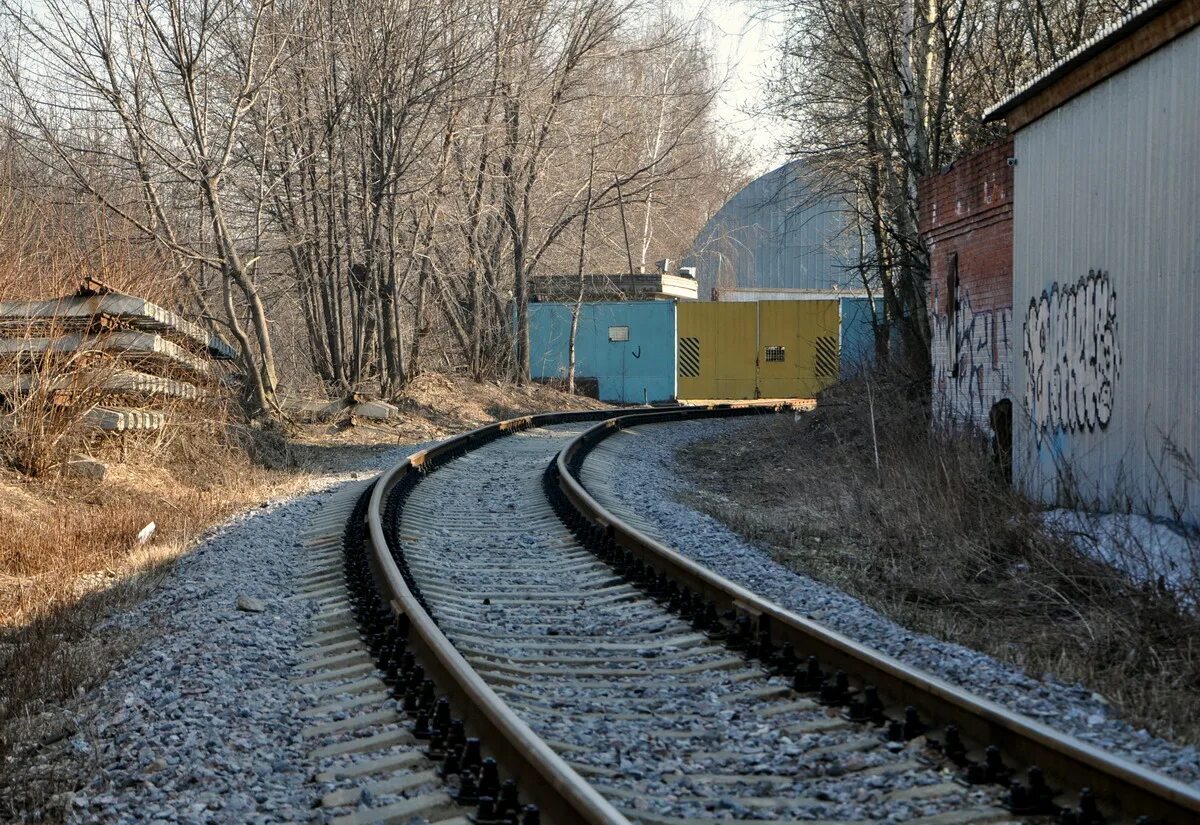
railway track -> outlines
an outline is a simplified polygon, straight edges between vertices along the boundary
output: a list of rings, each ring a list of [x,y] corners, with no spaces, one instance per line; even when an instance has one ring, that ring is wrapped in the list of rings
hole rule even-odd
[[[313,656],[333,663],[328,691],[354,712],[342,727],[389,725],[342,774],[351,784],[322,801],[331,808],[354,806],[339,821],[352,825],[381,821],[458,820],[468,814],[477,822],[646,822],[661,825],[697,825],[711,820],[991,822],[1028,819],[1069,823],[1197,821],[1200,799],[1193,789],[1109,756],[888,659],[761,599],[672,552],[650,526],[616,505],[610,491],[621,478],[612,453],[596,448],[615,428],[695,416],[763,412],[762,408],[630,413],[598,424],[599,413],[542,415],[480,429],[413,456],[330,515],[326,529],[344,518],[345,586],[324,567],[312,582],[333,604]],[[374,671],[341,672],[342,664]]]

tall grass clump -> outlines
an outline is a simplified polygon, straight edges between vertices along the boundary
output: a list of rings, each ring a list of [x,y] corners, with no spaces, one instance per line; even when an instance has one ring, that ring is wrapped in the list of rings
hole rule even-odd
[[[873,374],[840,384],[823,393],[814,412],[775,419],[684,450],[681,457],[702,487],[693,502],[769,550],[783,564],[854,595],[907,627],[990,653],[1038,675],[1049,674],[1068,682],[1080,681],[1159,734],[1200,744],[1200,716],[1195,711],[1200,678],[1200,622],[1174,591],[1135,578],[1080,551],[1070,535],[1046,528],[1043,508],[1009,484],[987,436],[967,426],[933,425],[926,394],[901,376]]]

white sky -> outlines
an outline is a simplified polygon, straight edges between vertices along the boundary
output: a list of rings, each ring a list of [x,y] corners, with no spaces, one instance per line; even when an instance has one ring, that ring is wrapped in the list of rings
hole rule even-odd
[[[779,121],[769,116],[755,113],[763,107],[766,80],[771,75],[775,58],[774,41],[780,30],[779,24],[756,13],[754,0],[668,0],[685,17],[701,16],[706,21],[717,73],[728,77],[717,104],[717,117],[731,137],[751,149],[757,172],[765,172],[785,162],[787,158],[778,146],[784,133]]]

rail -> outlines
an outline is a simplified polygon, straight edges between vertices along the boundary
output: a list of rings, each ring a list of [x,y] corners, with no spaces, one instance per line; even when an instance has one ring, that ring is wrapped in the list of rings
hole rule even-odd
[[[558,454],[557,469],[560,488],[574,508],[621,548],[658,572],[703,595],[723,611],[733,611],[753,624],[754,644],[769,643],[769,650],[788,644],[801,656],[814,655],[826,667],[843,670],[862,685],[875,685],[885,701],[898,707],[912,706],[931,727],[956,726],[961,736],[975,743],[999,747],[999,753],[1028,767],[1037,765],[1047,778],[1079,789],[1089,788],[1096,798],[1128,816],[1181,825],[1200,820],[1200,794],[1194,788],[1106,752],[864,646],[843,635],[758,596],[689,559],[619,519],[589,494],[578,479],[578,469],[587,450],[624,427],[722,414],[719,410],[672,409],[660,412],[628,412],[613,416],[582,433]]]
[[[416,474],[502,436],[534,427],[599,420],[630,412],[624,409],[531,415],[487,425],[413,454],[403,463],[382,474],[373,486],[366,510],[366,538],[369,562],[378,590],[396,618],[406,622],[409,648],[465,719],[466,724],[521,787],[523,794],[538,805],[541,815],[555,823],[583,822],[592,825],[627,825],[628,820],[581,777],[519,718],[474,670],[442,632],[423,605],[419,595],[411,590],[393,556],[395,549],[388,540],[387,503],[399,484]],[[779,407],[753,403],[690,408],[666,408],[667,413],[721,415],[735,415],[774,410]]]

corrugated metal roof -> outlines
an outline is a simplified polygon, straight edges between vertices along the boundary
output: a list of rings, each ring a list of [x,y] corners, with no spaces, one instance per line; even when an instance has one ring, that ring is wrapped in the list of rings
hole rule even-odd
[[[1043,90],[1080,65],[1147,24],[1184,0],[1147,0],[1079,46],[1056,64],[1040,73],[985,112],[983,121],[988,122],[999,119],[1014,108]]]
[[[693,246],[701,299],[708,299],[713,287],[739,287],[824,289],[860,285],[856,239],[847,238],[847,212],[840,200],[815,194],[807,182],[806,169],[801,161],[793,161],[761,176],[739,191],[709,220]]]

